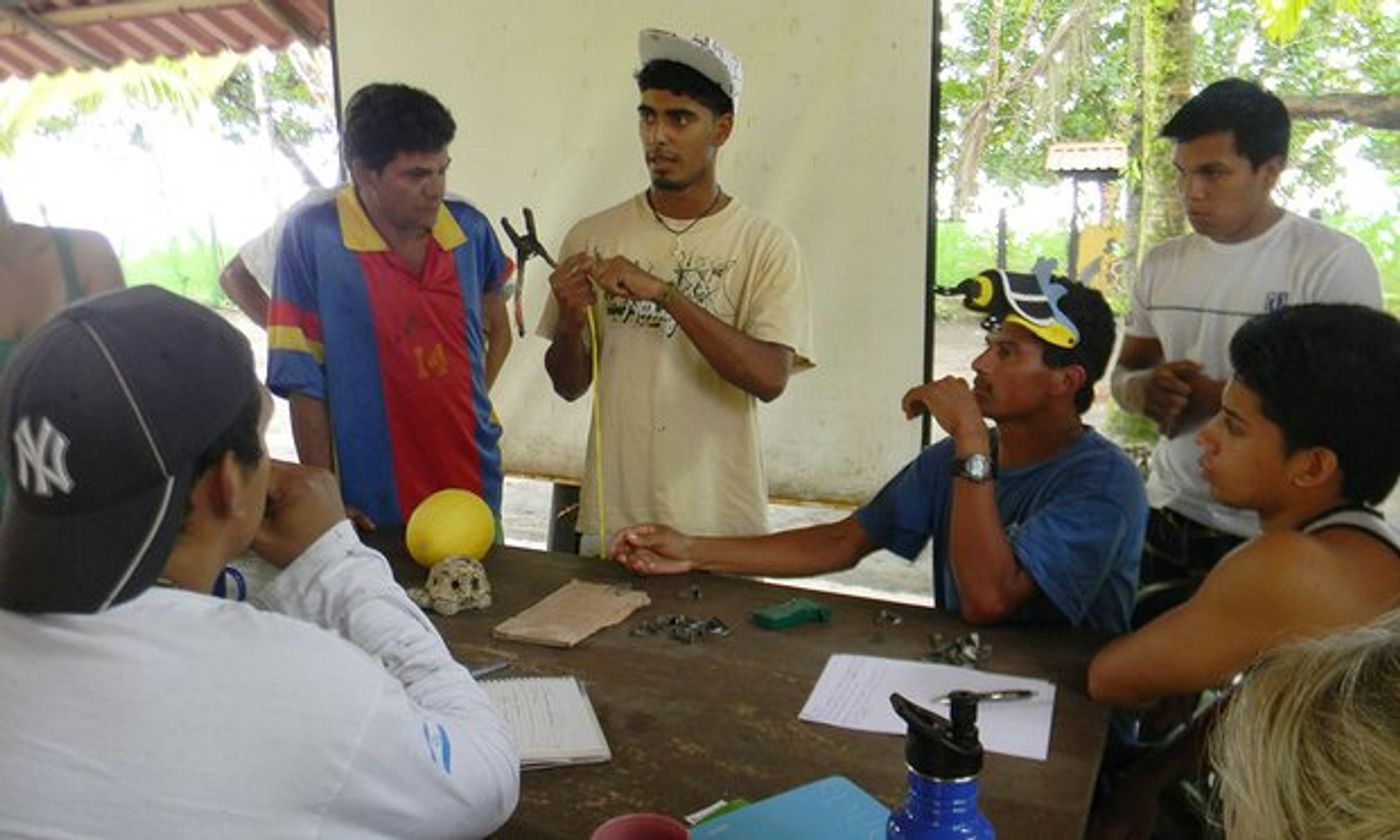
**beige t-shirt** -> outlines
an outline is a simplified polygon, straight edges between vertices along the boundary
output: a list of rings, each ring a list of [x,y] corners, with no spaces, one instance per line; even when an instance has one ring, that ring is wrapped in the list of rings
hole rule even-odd
[[[761,452],[756,397],[721,379],[668,313],[651,303],[600,295],[593,308],[599,333],[599,373],[594,382],[594,399],[600,399],[605,526],[609,533],[640,522],[661,522],[698,535],[752,534],[767,531],[767,486]],[[795,372],[812,367],[810,301],[796,242],[789,233],[734,201],[677,236],[656,220],[643,194],[575,224],[560,250],[561,259],[582,251],[627,257],[724,321],[754,338],[784,345],[795,350]],[[583,533],[598,533],[595,455],[590,431],[578,522]],[[536,333],[551,339],[560,313],[551,295]],[[671,229],[682,230],[693,220],[666,220]]]

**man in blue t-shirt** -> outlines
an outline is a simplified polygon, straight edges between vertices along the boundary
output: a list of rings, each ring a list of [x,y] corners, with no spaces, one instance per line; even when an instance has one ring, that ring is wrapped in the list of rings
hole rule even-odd
[[[987,349],[973,361],[974,381],[948,376],[909,390],[901,403],[907,417],[929,413],[949,437],[925,450],[889,482],[870,503],[840,522],[755,537],[693,538],[661,525],[640,525],[618,532],[609,554],[637,574],[663,574],[695,570],[776,576],[804,576],[847,569],[876,549],[886,548],[912,560],[932,538],[936,602],[974,624],[1009,620],[1052,621],[1117,635],[1128,630],[1147,512],[1145,494],[1137,469],[1114,445],[1083,424],[1081,416],[1093,401],[1093,386],[1105,370],[1114,342],[1114,318],[1099,292],[1047,275],[1041,278],[1040,317],[1014,305],[988,319]]]

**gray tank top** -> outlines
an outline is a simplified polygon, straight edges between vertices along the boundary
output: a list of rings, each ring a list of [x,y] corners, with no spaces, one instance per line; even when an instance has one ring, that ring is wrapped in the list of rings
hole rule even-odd
[[[1386,520],[1378,511],[1363,507],[1349,507],[1334,510],[1321,516],[1306,524],[1302,529],[1303,533],[1311,534],[1334,528],[1349,528],[1366,532],[1385,545],[1400,558],[1400,530]]]

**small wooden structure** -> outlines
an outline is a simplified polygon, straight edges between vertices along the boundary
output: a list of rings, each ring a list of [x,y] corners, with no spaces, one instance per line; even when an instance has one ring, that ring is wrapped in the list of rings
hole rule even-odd
[[[1118,141],[1055,142],[1047,148],[1046,163],[1047,170],[1069,176],[1073,181],[1071,225],[1066,276],[1074,276],[1077,267],[1080,230],[1079,225],[1079,187],[1082,180],[1101,183],[1120,177],[1127,162],[1127,144]]]

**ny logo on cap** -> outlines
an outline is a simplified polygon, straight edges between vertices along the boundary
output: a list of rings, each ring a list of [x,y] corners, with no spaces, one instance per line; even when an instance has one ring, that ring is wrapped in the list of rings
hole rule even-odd
[[[16,474],[19,485],[25,490],[37,496],[48,497],[53,495],[54,489],[66,494],[72,490],[74,483],[67,470],[66,457],[69,442],[68,438],[55,428],[47,418],[41,418],[37,435],[33,431],[28,416],[19,421],[12,436],[16,452]]]

